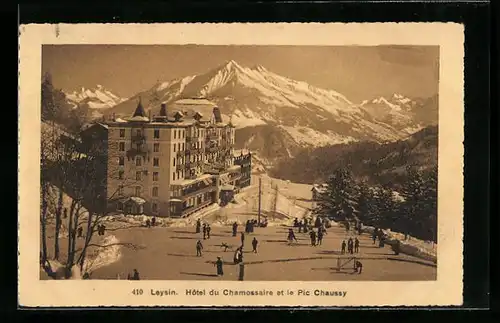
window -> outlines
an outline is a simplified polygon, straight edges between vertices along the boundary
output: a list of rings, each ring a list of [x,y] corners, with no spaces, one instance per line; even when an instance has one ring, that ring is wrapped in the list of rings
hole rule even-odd
[[[119,185],[118,188],[118,195],[121,196],[124,194],[123,189],[123,185]]]
[[[181,146],[179,142],[178,144],[178,148],[177,146],[179,152],[180,150],[181,152]]]
[[[154,143],[154,147],[153,148],[154,152],[159,152],[160,145],[158,144],[160,143]]]
[[[174,135],[174,139],[176,139],[177,131],[175,128],[173,131]]]
[[[185,146],[184,145],[186,144],[182,143],[182,150],[184,151],[185,150]]]
[[[185,130],[182,130],[182,138],[185,138]]]
[[[141,188],[140,186],[136,186],[135,189],[135,194],[137,197],[141,196]]]
[[[156,156],[153,160],[153,165],[154,167],[158,167],[159,165],[159,158],[156,158]]]
[[[157,172],[153,172],[153,181],[158,181],[159,175],[159,173]]]
[[[176,159],[174,156],[173,161],[173,166],[176,166]]]
[[[125,143],[124,142],[120,142],[119,145],[119,151],[125,151]]]
[[[122,166],[124,165],[124,157],[119,157],[119,165]]]
[[[136,157],[136,166],[141,166],[142,165],[142,161],[140,157]]]
[[[152,203],[152,212],[157,213],[158,211],[158,207],[157,203]]]
[[[176,146],[174,142],[173,147],[173,152],[176,152]]]
[[[173,172],[173,179],[175,182],[175,174],[177,173]]]
[[[152,195],[153,197],[157,197],[158,195],[158,187],[153,187],[152,190]]]
[[[123,180],[124,176],[124,171],[122,170],[120,170],[118,174],[118,178],[121,180]]]
[[[160,138],[160,131],[159,129],[155,129],[154,132],[154,138],[156,139]]]
[[[120,138],[124,138],[125,136],[125,129],[121,129],[120,128],[119,133]]]
[[[136,174],[136,179],[137,181],[141,181],[142,179],[142,173],[141,171],[137,171]]]
[[[117,209],[116,207],[117,211],[123,211],[123,203],[121,202],[117,202]]]

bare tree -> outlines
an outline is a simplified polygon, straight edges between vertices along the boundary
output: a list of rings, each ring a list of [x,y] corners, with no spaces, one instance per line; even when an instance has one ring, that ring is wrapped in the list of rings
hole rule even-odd
[[[112,149],[108,149],[107,136],[101,140],[84,140],[80,137],[65,137],[65,139],[48,137],[52,142],[43,144],[49,146],[56,142],[59,149],[55,150],[53,161],[54,166],[49,169],[45,175],[51,174],[50,178],[56,182],[58,187],[57,198],[46,193],[43,197],[42,210],[45,205],[51,205],[56,217],[56,232],[55,241],[59,239],[60,218],[63,202],[63,194],[68,194],[71,198],[67,221],[67,258],[65,262],[66,271],[70,272],[74,265],[80,266],[81,273],[85,271],[85,263],[90,248],[106,248],[111,246],[93,242],[94,235],[98,228],[109,215],[114,212],[113,206],[127,197],[122,194],[122,189],[118,188],[113,192],[108,192],[107,180],[123,178],[124,188],[135,186],[138,182],[135,174],[124,174],[118,163],[114,167],[113,160],[119,156],[109,156],[108,151],[119,151],[113,145],[117,143],[111,143]],[[81,248],[77,245],[78,239],[77,232],[80,227],[85,227],[86,231]],[[42,226],[44,231],[47,223],[46,211],[42,211]],[[46,236],[42,234],[42,250],[46,240]],[[128,243],[118,243],[126,247],[136,247]],[[55,256],[59,256],[56,248]]]

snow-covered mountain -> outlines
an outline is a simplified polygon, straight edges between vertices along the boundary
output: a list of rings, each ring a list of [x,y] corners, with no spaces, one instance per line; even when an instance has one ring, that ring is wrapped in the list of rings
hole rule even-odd
[[[412,99],[399,94],[395,94],[390,98],[378,97],[371,100],[366,100],[361,103],[359,107],[369,113],[372,118],[384,123],[389,124],[398,130],[408,135],[412,134],[429,125],[437,124],[437,100]],[[428,114],[427,120],[421,120],[420,116],[422,111]],[[433,109],[431,104],[435,104]],[[434,118],[435,122],[431,122]]]
[[[122,102],[128,100],[125,98],[121,98],[105,88],[101,85],[96,85],[96,87],[91,89],[87,89],[82,87],[80,90],[70,93],[66,93],[66,99],[76,107],[80,105],[85,105],[91,109],[105,109],[110,108]]]
[[[161,102],[170,103],[180,98],[205,97],[217,103],[225,120],[230,120],[239,129],[238,133],[246,134],[245,138],[240,138],[240,144],[247,146],[251,144],[252,138],[259,137],[265,127],[267,133],[271,132],[289,145],[282,152],[292,156],[293,144],[298,147],[317,146],[355,141],[370,140],[379,142],[392,141],[407,137],[413,125],[416,131],[421,128],[412,122],[411,115],[404,112],[398,113],[397,106],[404,110],[409,103],[410,107],[413,101],[398,94],[392,98],[368,101],[361,104],[355,104],[338,92],[315,87],[305,82],[293,80],[272,72],[261,66],[245,67],[232,60],[204,74],[189,76],[156,84],[151,88],[132,97],[105,111],[107,115],[130,116],[133,112],[140,97],[144,106],[154,114],[158,114]],[[263,146],[257,150],[267,150]]]

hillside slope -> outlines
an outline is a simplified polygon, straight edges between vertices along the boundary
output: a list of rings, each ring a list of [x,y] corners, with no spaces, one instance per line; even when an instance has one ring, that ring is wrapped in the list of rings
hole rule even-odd
[[[397,183],[406,177],[406,165],[415,165],[422,169],[427,169],[437,166],[438,142],[438,126],[431,126],[423,129],[404,140],[383,144],[372,142],[364,142],[329,146],[303,150],[293,158],[289,158],[278,163],[270,172],[272,176],[294,182],[311,184],[325,182],[334,168],[349,165],[355,175],[359,178],[364,178],[371,182],[382,183]]]

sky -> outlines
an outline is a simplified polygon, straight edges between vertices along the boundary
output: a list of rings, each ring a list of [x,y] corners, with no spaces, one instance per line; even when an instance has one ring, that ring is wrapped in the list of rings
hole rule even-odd
[[[349,100],[356,102],[381,96],[390,96],[395,93],[411,97],[429,97],[438,93],[439,61],[439,47],[435,46],[215,46],[193,45],[44,45],[42,49],[42,74],[51,73],[54,86],[70,93],[82,87],[92,88],[99,84],[121,97],[130,97],[139,92],[150,88],[159,81],[164,82],[176,78],[205,73],[232,59],[243,66],[261,65],[273,72],[298,81],[304,81],[316,87],[334,90],[346,96]]]

